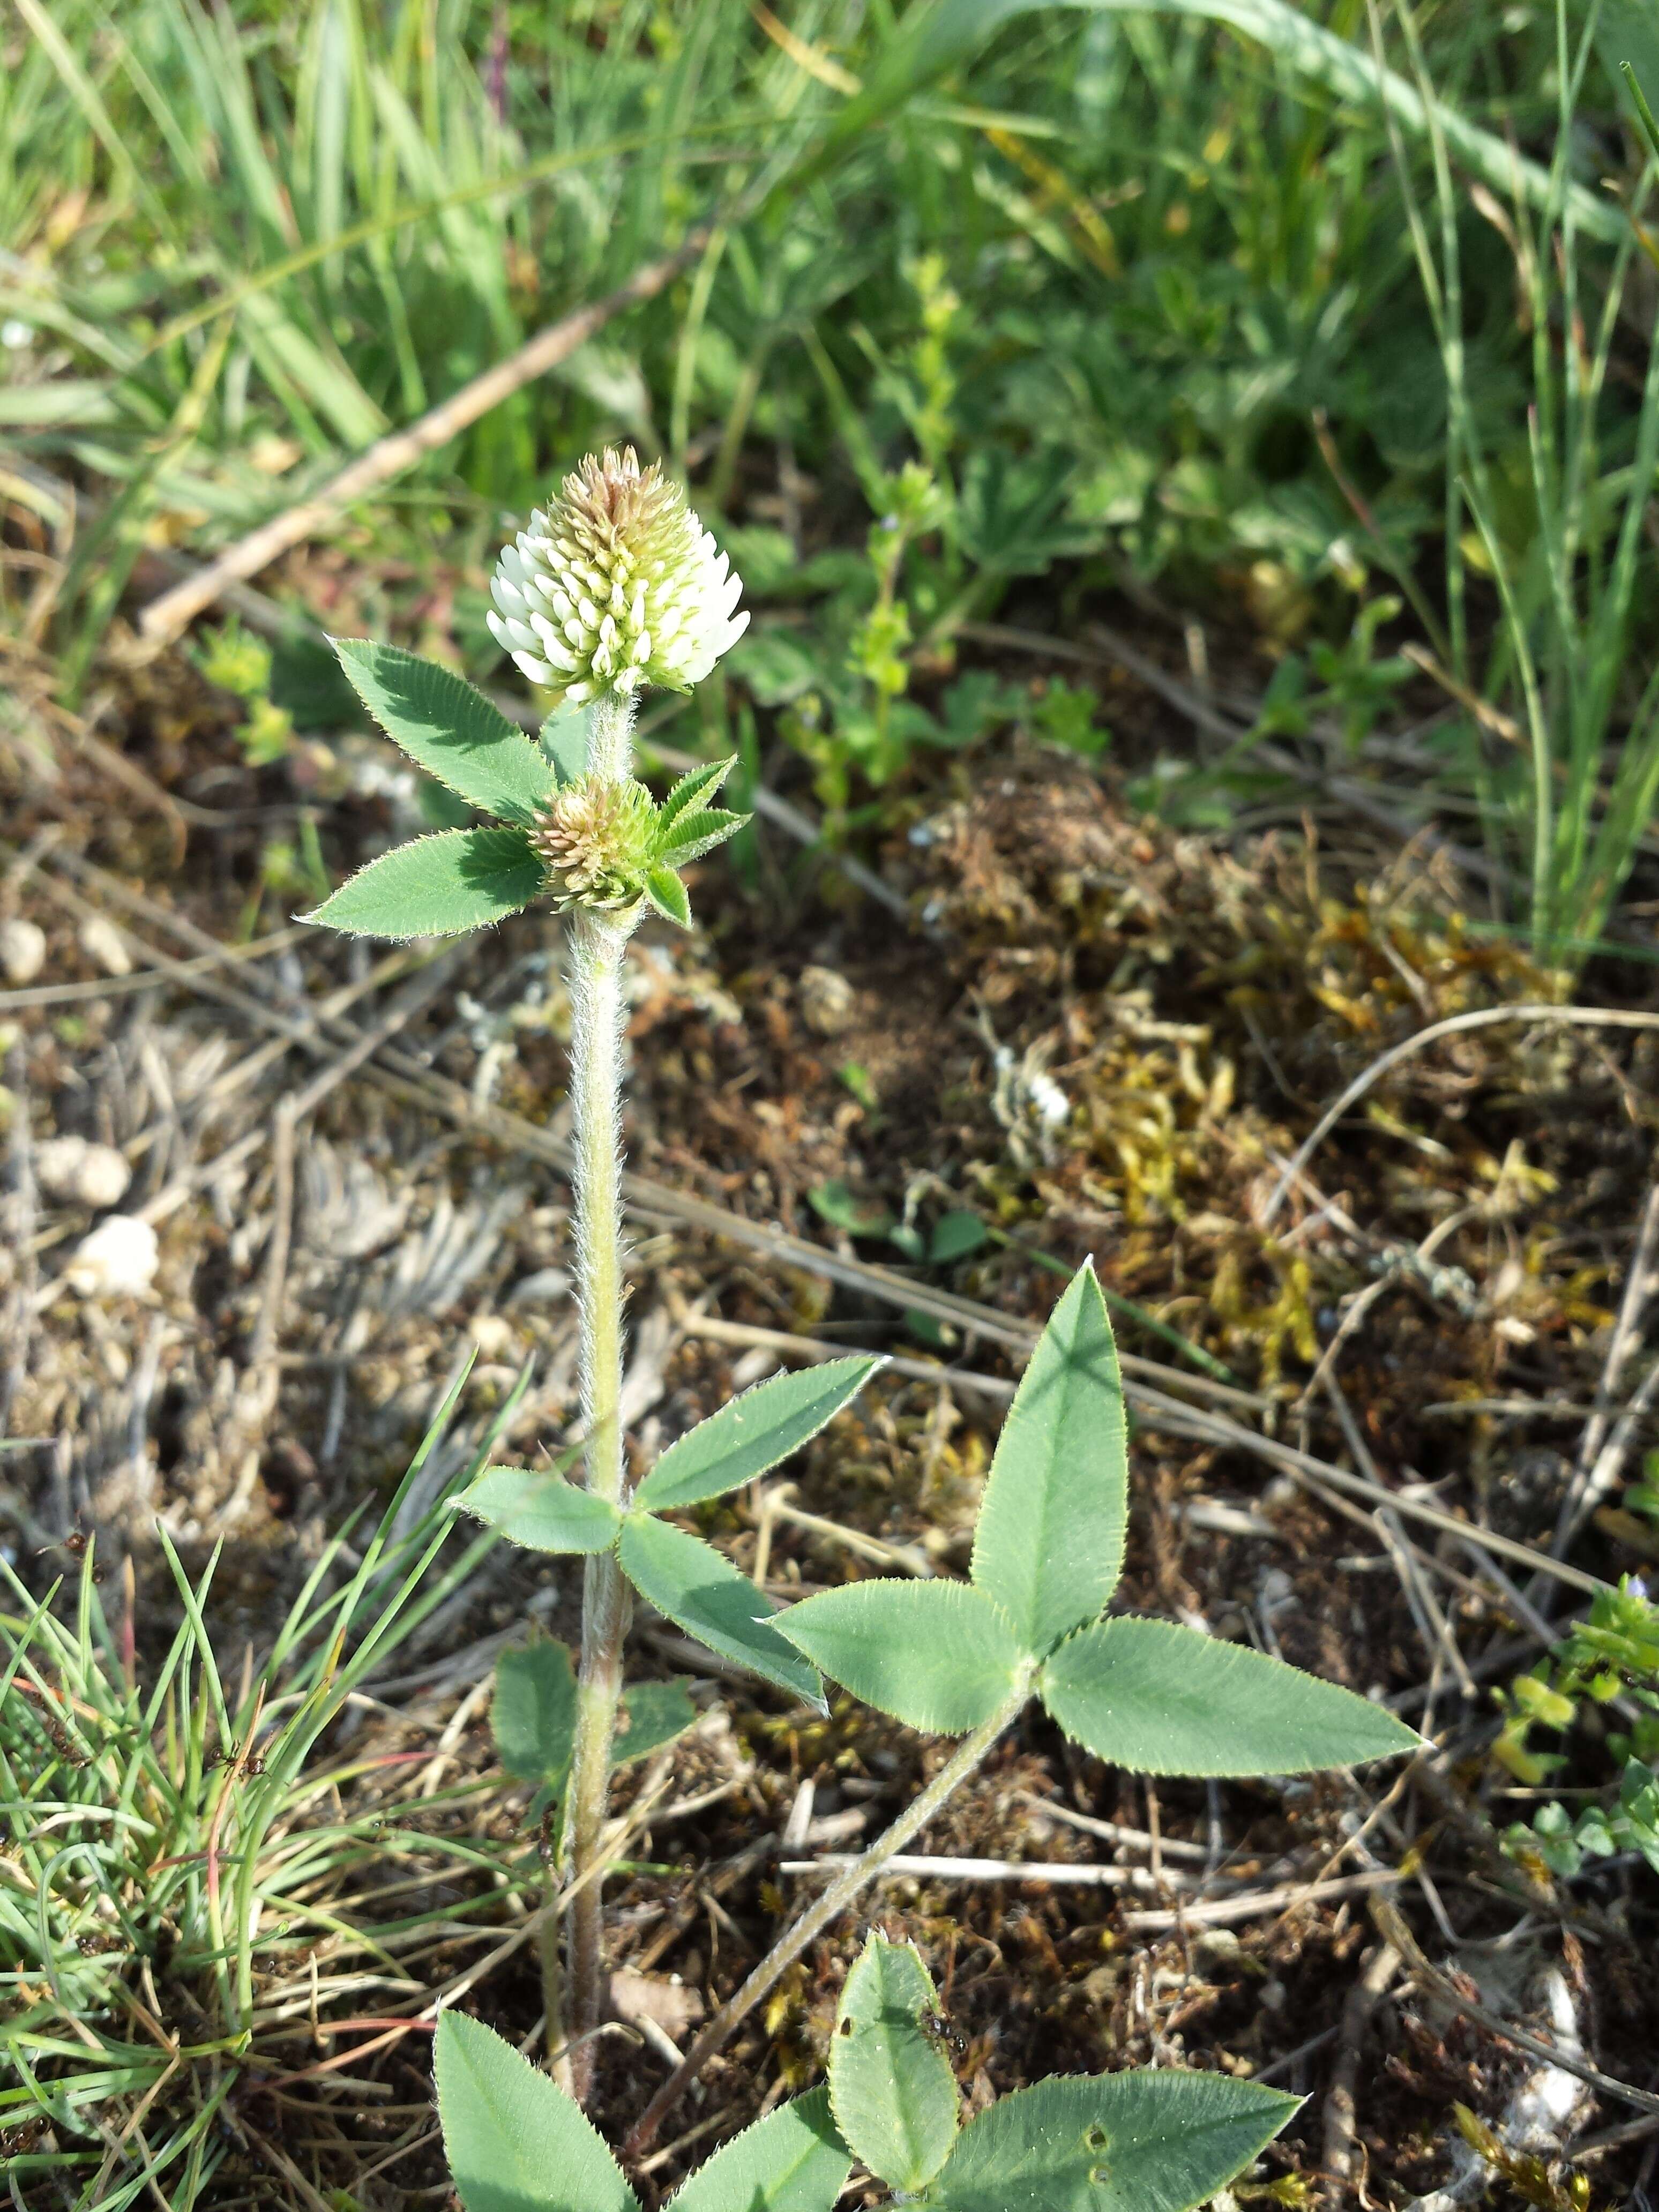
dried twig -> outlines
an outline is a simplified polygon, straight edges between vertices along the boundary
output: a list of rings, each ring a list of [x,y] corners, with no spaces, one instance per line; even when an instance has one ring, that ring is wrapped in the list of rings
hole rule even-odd
[[[1322,2166],[1334,2193],[1334,2201],[1340,2203],[1355,2177],[1357,2164],[1357,2092],[1363,2048],[1374,2012],[1402,1963],[1401,1954],[1386,1941],[1374,1948],[1345,2003],[1340,2028],[1340,2046],[1324,2106]]]
[[[1302,1905],[1345,1899],[1381,1888],[1397,1887],[1401,1877],[1395,1869],[1383,1868],[1323,1881],[1286,1884],[1224,1899],[1204,1901],[1170,1911],[1128,1912],[1124,1915],[1124,1926],[1138,1932],[1165,1932],[1191,1926],[1222,1926],[1270,1914],[1281,1915]]]
[[[139,626],[143,637],[157,644],[171,641],[220,596],[225,586],[253,576],[327,524],[365,494],[377,489],[453,439],[526,385],[566,360],[619,313],[658,295],[707,248],[710,231],[701,227],[689,234],[678,249],[644,265],[613,292],[543,329],[510,356],[483,372],[410,426],[381,438],[318,492],[245,536],[201,573],[173,586],[145,607]]]

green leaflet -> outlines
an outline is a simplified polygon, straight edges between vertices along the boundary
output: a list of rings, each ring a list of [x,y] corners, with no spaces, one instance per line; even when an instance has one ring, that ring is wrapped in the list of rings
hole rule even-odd
[[[659,817],[659,823],[665,830],[694,805],[713,798],[737,763],[738,756],[733,755],[723,760],[702,765],[682,775],[663,799]]]
[[[395,647],[364,639],[333,640],[335,652],[348,678],[380,726],[422,769],[480,811],[525,827],[556,788],[555,771],[545,755],[479,692],[451,670]]]
[[[643,1597],[691,1636],[722,1656],[746,1668],[821,1711],[827,1710],[817,1674],[777,1632],[765,1597],[710,1545],[649,1515],[636,1511],[624,1520],[619,1549],[621,1566]]]
[[[1417,1749],[1423,1739],[1387,1709],[1250,1649],[1221,1642],[1170,1623],[1125,1617],[1087,1627],[1064,1643],[1045,1664],[1038,1684],[1044,1704],[1066,1733],[1103,1759],[1134,1771],[1159,1774],[1219,1776],[1297,1772],[1356,1764]]]
[[[659,851],[662,860],[677,867],[687,864],[715,848],[744,826],[750,817],[722,809],[708,809],[683,814],[669,827],[659,823],[660,836]]]
[[[684,1686],[678,1682],[647,1681],[624,1689],[611,1755],[612,1766],[631,1763],[674,1740],[696,1722],[697,1710]]]
[[[829,2056],[830,2094],[836,2124],[856,2157],[894,2190],[913,2194],[933,2178],[951,2148],[958,2127],[958,2095],[950,2062],[922,2023],[935,2004],[934,1988],[917,1950],[872,1934],[847,1978]]]
[[[829,2094],[821,2088],[778,2108],[719,2149],[671,2198],[669,2212],[830,2212],[850,2173],[851,2161],[830,2118]]]
[[[528,1645],[503,1651],[497,1662],[490,1721],[498,1758],[504,1769],[516,1778],[562,1790],[574,1743],[577,1685],[569,1650],[562,1642],[541,1638]]]
[[[393,849],[357,872],[304,921],[358,934],[400,940],[420,937],[457,935],[500,921],[527,906],[541,891],[545,872],[526,834],[519,829],[500,827],[452,830],[419,838]]]
[[[458,1502],[461,1510],[495,1528],[509,1540],[526,1548],[558,1554],[604,1553],[616,1542],[622,1516],[611,1502],[573,1484],[555,1470],[489,1468]]]
[[[505,1652],[498,1661],[490,1719],[498,1756],[504,1769],[520,1779],[535,1782],[558,1796],[562,1793],[574,1746],[577,1681],[568,1647],[556,1639],[540,1638],[527,1645]],[[644,1681],[623,1691],[611,1764],[624,1765],[673,1740],[696,1722],[696,1710],[682,1684]]]
[[[501,2037],[477,2021],[447,2010],[440,2017],[435,2039],[434,2064],[446,2153],[465,2212],[639,2212],[637,2200],[598,2133],[569,2097]]]
[[[963,1734],[989,1718],[1013,1691],[1024,1656],[1007,1618],[983,1592],[959,1583],[878,1580],[822,1592],[787,1609],[777,1622],[778,1632],[854,1696],[919,1729],[946,1734]]]
[[[1119,1367],[1106,1308],[1091,1265],[1085,1263],[1060,1299],[1025,1369],[996,1448],[976,1529],[971,1569],[973,1582],[1001,1605],[1028,1652],[1041,1658],[1073,1630],[1101,1613],[1121,1577],[1127,1516],[1127,1472],[1125,1420]]]
[[[558,785],[580,781],[587,773],[590,708],[565,706],[555,711],[543,725],[539,742],[544,755],[550,759]]]
[[[691,914],[688,893],[683,882],[672,866],[664,866],[649,869],[644,878],[645,895],[653,908],[666,920],[683,928],[690,927]]]
[[[857,1393],[882,1362],[869,1356],[833,1361],[770,1378],[744,1392],[667,1448],[635,1494],[635,1505],[654,1511],[674,1510],[720,1495],[751,1480],[782,1461],[817,1434]]]
[[[1241,2172],[1289,2119],[1302,2100],[1228,2076],[1165,2069],[1123,2072],[1097,2078],[1056,2077],[1007,2095],[970,2121],[921,2203],[940,2212],[1193,2212]]]

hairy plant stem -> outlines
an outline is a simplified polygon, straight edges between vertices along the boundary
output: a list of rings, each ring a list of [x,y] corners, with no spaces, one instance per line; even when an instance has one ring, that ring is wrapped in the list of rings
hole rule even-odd
[[[951,1758],[893,1823],[797,1917],[730,1999],[720,2008],[642,2113],[624,2142],[623,2157],[636,2160],[650,2150],[660,2124],[701,2070],[806,1948],[908,1842],[928,1825],[958,1787],[977,1769],[1000,1736],[1023,1711],[1030,1696],[1030,1675],[1024,1672],[1006,1701],[985,1722],[963,1740]]]
[[[619,1413],[623,1369],[620,1147],[623,959],[633,917],[579,908],[569,917],[566,965],[572,1009],[571,1070],[581,1392],[587,1487],[617,1504],[626,1500],[625,1461]],[[632,1598],[613,1552],[586,1561],[574,1749],[565,1808],[561,1873],[566,1882],[585,1875],[599,1852]],[[542,1923],[548,2055],[563,2087],[580,2102],[591,2089],[597,2033],[605,2018],[602,1883],[596,1876],[574,1891],[567,1912],[564,1988],[560,1985],[557,1921],[550,1914]],[[608,697],[595,703],[589,718],[588,768],[597,776],[620,781],[629,771],[632,702]]]

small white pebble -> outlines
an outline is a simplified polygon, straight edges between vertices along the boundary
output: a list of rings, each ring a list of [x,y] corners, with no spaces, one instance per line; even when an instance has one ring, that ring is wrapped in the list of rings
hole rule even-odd
[[[125,1194],[131,1181],[131,1169],[124,1155],[116,1148],[73,1135],[46,1139],[35,1149],[34,1170],[40,1187],[52,1197],[100,1210],[117,1205]]]
[[[88,916],[79,932],[80,946],[88,959],[110,976],[125,976],[132,972],[134,963],[124,940],[115,926],[102,915]]]
[[[797,983],[802,1020],[814,1033],[828,1038],[841,1035],[854,1024],[857,1013],[856,994],[852,986],[839,972],[820,966],[808,966],[803,969]]]
[[[150,1287],[157,1268],[159,1256],[156,1234],[151,1224],[131,1215],[110,1214],[99,1223],[81,1243],[64,1274],[64,1283],[85,1297],[138,1297]]]
[[[46,958],[47,942],[44,931],[33,921],[18,916],[0,923],[0,963],[9,984],[16,987],[27,986],[39,977]]]

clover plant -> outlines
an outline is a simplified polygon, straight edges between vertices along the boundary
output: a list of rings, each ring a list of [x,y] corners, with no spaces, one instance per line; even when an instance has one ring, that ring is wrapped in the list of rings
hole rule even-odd
[[[684,927],[690,909],[678,869],[728,837],[742,818],[711,805],[729,763],[696,769],[659,803],[631,775],[631,714],[644,684],[687,689],[742,632],[738,582],[676,488],[629,453],[588,459],[501,558],[495,631],[530,679],[563,694],[536,744],[452,672],[366,641],[338,642],[341,665],[373,714],[409,756],[493,823],[416,839],[360,870],[309,918],[343,930],[397,939],[465,933],[546,898],[562,912],[572,1014],[571,1070],[582,1442],[550,1469],[488,1468],[461,1500],[465,1510],[522,1547],[585,1559],[580,1662],[549,1642],[507,1656],[498,1677],[495,1731],[505,1765],[538,1787],[538,1808],[553,1826],[562,1910],[544,1915],[547,2034],[557,2088],[474,2024],[445,2018],[439,2042],[440,2084],[459,2185],[472,2212],[580,2200],[583,2212],[634,2201],[576,2108],[591,2087],[594,2038],[605,2020],[601,1831],[611,1766],[674,1738],[692,1714],[678,1685],[623,1686],[624,1648],[635,1593],[702,1644],[802,1703],[826,1711],[823,1676],[911,1727],[964,1740],[885,1832],[798,1917],[650,2101],[629,2140],[639,2150],[700,2066],[808,1944],[927,1823],[1035,1698],[1070,1737],[1108,1762],[1160,1775],[1266,1775],[1347,1765],[1413,1748],[1419,1739],[1384,1709],[1259,1654],[1160,1621],[1105,1615],[1123,1570],[1128,1480],[1122,1389],[1103,1297],[1088,1264],[1070,1280],[1025,1370],[993,1458],[967,1580],[871,1581],[822,1593],[778,1613],[723,1555],[673,1517],[762,1476],[805,1443],[852,1400],[882,1363],[860,1355],[768,1379],[674,1442],[635,1480],[621,1434],[622,1312],[619,1129],[623,957],[646,907]],[[845,2142],[902,2192],[945,2206],[1188,2204],[1212,2191],[1273,2131],[1261,2092],[1176,2075],[1042,2085],[957,2136],[939,2070],[887,2017],[922,1995],[915,1971],[878,1951],[855,1977],[830,2083]],[[846,2154],[822,2103],[807,2098],[773,2116],[714,2158],[678,2202],[828,2205],[846,2177]],[[557,2199],[537,2143],[565,2142]],[[1215,2171],[1180,2148],[1190,2137],[1216,2145]],[[881,2086],[899,2051],[909,2052],[904,2084]],[[509,2139],[524,2171],[501,2180]],[[1203,2117],[1218,2097],[1234,2118]]]
[[[828,2085],[781,2106],[724,2144],[670,2199],[672,2212],[832,2212],[856,2162],[891,2193],[887,2201],[943,2212],[1192,2212],[1244,2170],[1297,2111],[1300,2099],[1227,2075],[1171,2069],[1048,2079],[1007,2095],[962,2124],[959,2094],[950,2062],[931,2027],[935,1988],[916,1949],[872,1933],[844,1984],[828,2055]],[[435,2039],[439,2105],[451,2171],[465,2212],[638,2212],[638,2200],[599,2136],[573,2101],[500,2037],[475,2021],[444,2012]]]

